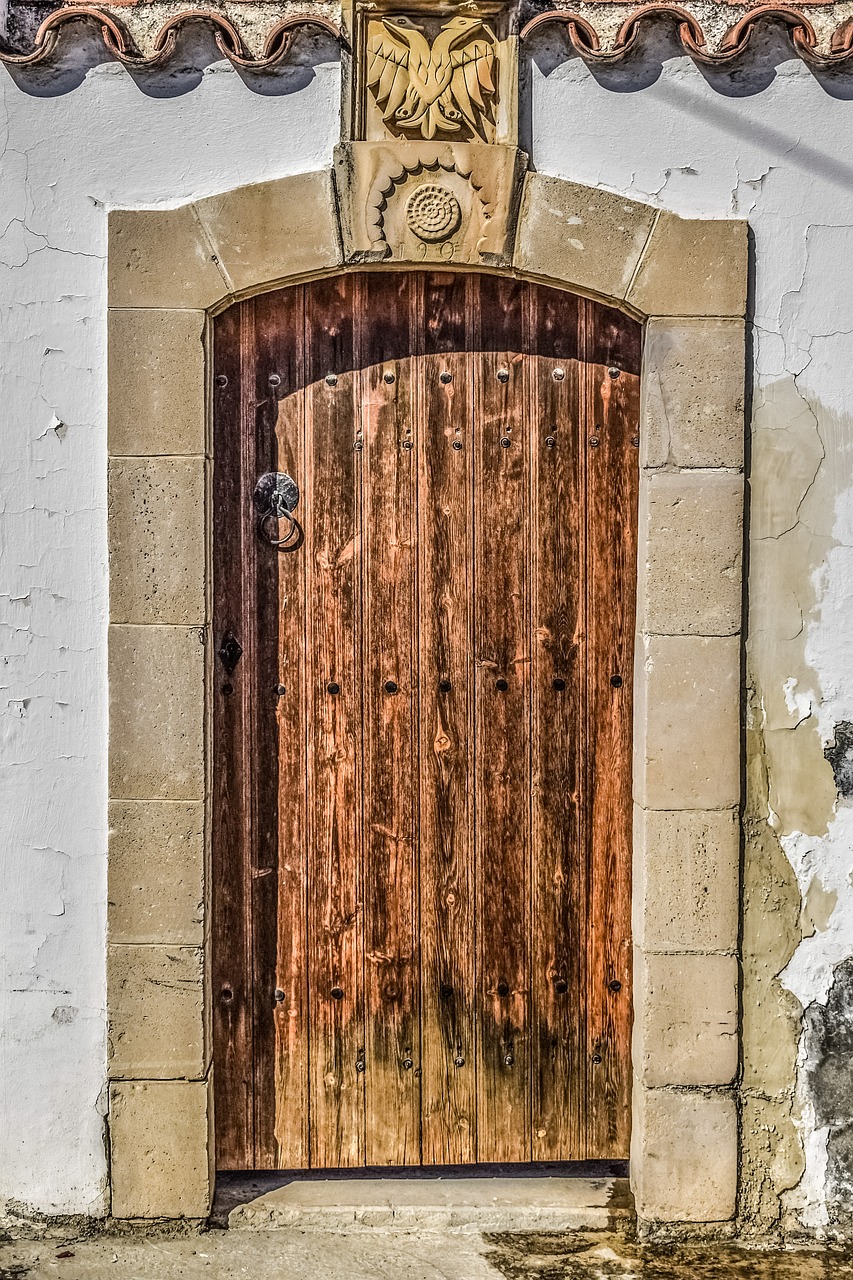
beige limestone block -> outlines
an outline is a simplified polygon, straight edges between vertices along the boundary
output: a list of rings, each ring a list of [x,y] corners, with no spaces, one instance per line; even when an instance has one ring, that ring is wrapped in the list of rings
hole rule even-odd
[[[694,1091],[649,1090],[637,1083],[633,1092],[633,1124],[631,1158],[632,1180],[638,1218],[646,1223],[665,1222],[721,1222],[730,1220],[735,1214],[737,1182],[737,1122],[734,1098],[728,1091],[705,1093]]]
[[[642,313],[649,316],[743,316],[746,308],[748,259],[747,254],[747,222],[743,220],[691,220],[663,211],[656,222],[626,300]]]
[[[212,1105],[210,1081],[190,1082],[114,1082],[110,1089],[110,1114],[109,1118],[112,1198],[112,1215],[117,1219],[149,1218],[205,1218],[210,1210],[213,1182],[211,1129]]]
[[[108,298],[110,307],[207,309],[227,294],[227,284],[214,259],[214,252],[199,222],[193,205],[185,205],[172,210],[112,211],[108,218]]]
[[[745,334],[742,320],[677,319],[651,319],[645,328],[641,397],[641,466],[648,467],[743,468],[745,432]]]
[[[711,811],[656,811],[634,806],[634,942],[649,951],[734,951],[737,945],[738,923],[740,830],[738,812],[734,809]]]
[[[204,929],[204,882],[205,864],[203,803],[161,800],[113,801],[109,803],[108,934],[111,944],[152,943],[202,945]]]
[[[108,447],[111,456],[200,455],[205,453],[205,380],[204,339],[206,317],[202,311],[148,309],[111,310],[108,337]]]
[[[635,800],[643,807],[653,809],[728,809],[738,804],[740,788],[740,641],[738,637],[639,636],[635,674]]]
[[[202,1078],[207,1066],[203,1011],[203,955],[200,948],[145,944],[141,945],[110,945],[108,957],[109,1050],[109,1073],[112,1078],[145,1078],[149,1079]]]
[[[204,794],[204,697],[205,633],[201,628],[111,625],[109,629],[110,745],[110,797],[114,799],[201,799]]]
[[[635,952],[635,1001],[639,1013],[634,1029],[633,1059],[635,1071],[646,1087],[727,1085],[733,1081],[738,1067],[738,1029],[737,960],[732,956],[697,954],[646,954]]]
[[[646,473],[641,476],[639,548],[638,616],[641,630],[657,634],[718,636],[735,634],[741,630],[742,596],[742,564],[744,487],[741,473],[674,472]]]
[[[240,292],[283,280],[329,270],[341,263],[336,208],[330,170],[319,170],[244,187],[197,202],[195,209],[233,291]]]
[[[109,469],[110,613],[111,622],[203,625],[205,618],[205,459],[156,457],[112,459]]]
[[[525,177],[513,265],[518,270],[539,277],[563,282],[570,287],[605,298],[624,299],[658,214],[652,207],[608,192],[575,184],[560,178],[529,172]]]

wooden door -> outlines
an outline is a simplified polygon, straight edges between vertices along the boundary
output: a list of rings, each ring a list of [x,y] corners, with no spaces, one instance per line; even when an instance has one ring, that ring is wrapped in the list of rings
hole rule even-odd
[[[238,303],[216,320],[214,350],[213,963],[216,1145],[219,1168],[306,1168],[627,1158],[629,1137],[631,993],[630,932],[631,691],[635,588],[640,326],[619,312],[560,291],[505,278],[448,272],[348,274]],[[287,518],[262,520],[252,495],[260,475],[287,472],[301,490],[290,544],[278,550],[269,540],[292,531]]]

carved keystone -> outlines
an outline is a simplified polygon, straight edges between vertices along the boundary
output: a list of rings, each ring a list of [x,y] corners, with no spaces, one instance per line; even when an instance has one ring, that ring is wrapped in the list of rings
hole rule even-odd
[[[500,266],[511,263],[521,184],[528,160],[525,154],[512,147],[392,140],[343,144],[336,151],[335,174],[338,190],[345,261],[352,263],[388,261]]]

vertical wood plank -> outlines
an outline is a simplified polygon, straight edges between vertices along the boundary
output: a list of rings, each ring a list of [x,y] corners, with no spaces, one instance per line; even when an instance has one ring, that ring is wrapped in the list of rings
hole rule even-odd
[[[360,453],[353,449],[356,427],[354,321],[357,276],[342,276],[306,286],[306,451],[305,518],[309,671],[307,777],[309,824],[308,865],[308,949],[310,1028],[311,1164],[320,1167],[347,1167],[364,1163],[364,1051],[361,840],[362,702],[360,647]]]
[[[478,998],[478,1158],[481,1162],[529,1160],[531,1151],[529,1070],[530,786],[529,731],[529,521],[530,487],[529,444],[524,437],[523,310],[528,286],[509,279],[479,276],[475,348],[475,601],[474,644],[476,663],[476,815]]]
[[[588,693],[587,786],[590,799],[589,856],[589,928],[587,938],[587,1148],[598,1158],[627,1158],[630,1130],[631,943],[630,939],[631,889],[632,674],[635,620],[638,472],[640,326],[615,310],[586,301],[585,338],[587,435],[599,444],[587,449],[588,552],[586,568],[588,625]]]
[[[245,531],[242,513],[243,473],[240,443],[243,405],[242,371],[246,328],[250,328],[251,312],[241,303],[218,318],[214,354],[213,474],[215,566],[213,581],[214,656],[213,685],[212,905],[216,1144],[217,1167],[223,1170],[249,1168],[254,1162],[253,1025],[249,926],[251,891],[247,765],[244,749],[251,667],[245,652],[232,673],[226,672],[218,653],[226,636],[234,636],[245,650],[243,548]]]
[[[250,298],[243,303],[243,322],[241,328],[241,405],[238,443],[242,481],[238,510],[233,514],[242,529],[241,564],[242,589],[243,701],[243,738],[241,752],[244,763],[255,758],[257,738],[262,737],[261,749],[271,745],[263,724],[258,701],[258,681],[263,660],[264,628],[258,617],[258,539],[250,496],[257,473],[259,436],[256,408],[257,347],[256,302]],[[264,924],[256,913],[271,901],[259,883],[259,875],[275,856],[261,802],[262,781],[256,770],[243,766],[245,828],[244,832],[245,864],[248,883],[244,897],[246,950],[246,967],[251,975],[252,1059],[252,1165],[264,1160],[264,1142],[260,1127],[272,1045],[271,1018],[264,1018],[263,997],[259,981],[266,977],[264,959],[258,943]]]
[[[462,275],[427,273],[423,278],[424,353],[420,361],[419,588],[420,695],[421,716],[420,865],[423,1070],[422,1150],[424,1164],[462,1164],[476,1160],[475,946],[473,797],[469,782],[473,772],[473,693],[471,656],[473,581],[472,543],[473,391],[466,299],[469,281]]]
[[[246,679],[250,689],[250,711],[244,758],[258,763],[249,773],[251,789],[250,851],[254,1069],[254,1168],[276,1167],[275,1116],[276,1034],[274,993],[276,988],[278,905],[278,769],[279,737],[274,694],[279,660],[278,553],[260,536],[252,495],[259,475],[277,469],[276,413],[269,383],[273,338],[268,300],[259,297],[245,304],[252,317],[252,336],[245,346],[243,384],[243,427],[244,481],[240,507],[245,529],[243,561],[244,591],[244,632],[248,638]],[[284,323],[294,295],[289,291],[278,300],[277,318]]]
[[[412,346],[416,276],[397,273],[364,276],[360,307],[365,320],[360,345],[364,537],[362,550],[365,610],[363,616],[364,724],[364,884],[366,1164],[403,1166],[420,1163],[420,1039],[417,918],[417,656],[415,632],[417,427]]]
[[[526,429],[530,435],[533,499],[531,507],[532,571],[531,577],[532,729],[532,1060],[531,1064],[533,1159],[551,1161],[585,1158],[584,1101],[585,1061],[584,1033],[586,902],[583,809],[586,797],[582,761],[585,698],[584,581],[585,525],[582,442],[580,438],[579,298],[545,288],[533,291],[533,327],[534,341]]]
[[[281,553],[259,536],[256,614],[258,621],[257,683],[258,727],[254,745],[256,778],[259,794],[254,883],[255,915],[256,1167],[304,1168],[308,1163],[308,1011],[307,1004],[305,731],[305,546]],[[304,486],[304,432],[303,289],[299,287],[255,299],[256,375],[254,394],[258,426],[257,471],[286,471]],[[301,517],[304,496],[296,512]]]

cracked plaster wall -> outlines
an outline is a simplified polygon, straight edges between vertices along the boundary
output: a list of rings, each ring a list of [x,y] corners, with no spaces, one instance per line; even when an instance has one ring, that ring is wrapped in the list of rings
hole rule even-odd
[[[279,85],[279,97],[254,92],[231,70],[218,65],[202,75],[137,83],[116,65],[101,65],[63,96],[24,93],[5,71],[0,71],[0,732],[0,864],[4,869],[0,911],[0,1196],[27,1210],[64,1214],[104,1212],[106,817],[106,211],[109,206],[157,206],[328,163],[337,132],[338,66],[321,63],[294,69]],[[81,78],[74,65],[62,64],[60,84]],[[52,86],[44,73],[29,86],[42,94]]]
[[[705,74],[665,47],[631,69],[593,74],[557,46],[539,44],[530,67],[527,121],[537,168],[698,217],[748,216],[756,238],[747,795],[745,852],[742,1221],[746,1229],[841,1230],[853,1103],[844,1098],[844,1035],[827,1030],[849,1016],[849,958],[853,956],[852,805],[837,792],[833,768],[846,750],[834,726],[853,721],[853,584],[853,491],[850,486],[853,388],[853,258],[845,239],[851,214],[853,86],[821,84],[796,60],[768,61],[730,75]],[[338,66],[317,55],[272,80],[247,82],[223,64],[142,81],[97,59],[81,37],[76,58],[19,84],[0,73],[0,381],[0,551],[2,854],[5,878],[0,935],[4,940],[0,1013],[0,1196],[45,1213],[103,1213],[106,1204],[102,1117],[105,1068],[104,959],[106,872],[105,212],[109,206],[154,207],[329,163],[337,131]]]
[[[606,72],[595,78],[578,59],[564,60],[554,46],[534,50],[532,128],[537,166],[584,183],[599,184],[691,217],[747,217],[753,232],[755,260],[747,666],[748,706],[744,860],[741,1217],[743,1231],[848,1232],[851,1226],[853,1079],[843,1051],[853,1040],[853,806],[845,776],[853,702],[853,259],[851,248],[853,81],[817,81],[804,66],[774,50],[771,38],[765,58],[729,75],[702,73],[685,58],[670,58],[664,45],[633,70],[631,87]]]

